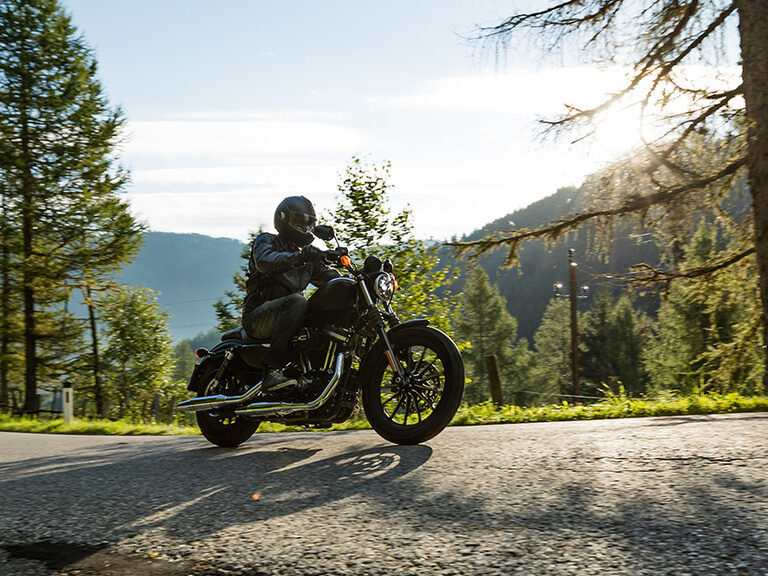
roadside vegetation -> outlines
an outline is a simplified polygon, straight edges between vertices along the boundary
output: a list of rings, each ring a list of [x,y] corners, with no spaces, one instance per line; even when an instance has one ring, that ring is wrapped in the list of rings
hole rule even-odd
[[[745,396],[735,393],[721,395],[716,393],[652,399],[632,398],[624,394],[614,395],[609,393],[605,400],[588,405],[563,403],[529,407],[506,405],[497,408],[490,402],[473,405],[462,405],[451,423],[452,427],[488,424],[519,423],[626,418],[637,417],[693,415],[768,411],[768,397],[758,396]],[[193,426],[130,423],[122,421],[76,419],[69,423],[59,419],[48,420],[0,415],[0,431],[12,432],[101,435],[190,435],[199,434],[198,428]],[[368,422],[362,415],[333,426],[330,430],[349,430],[370,429]],[[306,431],[299,426],[287,426],[266,422],[259,427],[260,433]]]

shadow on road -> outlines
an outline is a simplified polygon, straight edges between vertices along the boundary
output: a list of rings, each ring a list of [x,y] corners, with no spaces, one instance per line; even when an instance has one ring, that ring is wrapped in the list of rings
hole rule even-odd
[[[321,459],[324,448],[295,448],[268,441],[261,443],[253,441],[238,449],[189,448],[189,441],[170,440],[159,444],[118,443],[79,450],[76,456],[34,458],[0,466],[0,494],[3,499],[3,514],[0,520],[0,529],[8,536],[14,533],[25,539],[34,538],[36,526],[56,524],[59,530],[71,525],[73,532],[85,530],[102,534],[105,541],[114,541],[161,525],[169,536],[182,540],[201,538],[225,528],[311,509],[358,493],[378,494],[382,485],[404,477],[428,460],[432,452],[428,446],[402,446],[354,447]],[[333,439],[329,437],[324,441],[333,448]],[[89,526],[83,526],[80,519],[88,519]]]

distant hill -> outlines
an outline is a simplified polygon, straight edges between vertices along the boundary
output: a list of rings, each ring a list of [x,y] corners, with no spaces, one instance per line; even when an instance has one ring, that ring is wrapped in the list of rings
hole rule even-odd
[[[520,248],[520,267],[513,269],[500,269],[507,250],[498,250],[478,261],[506,299],[509,312],[518,320],[518,335],[530,340],[539,324],[545,307],[553,296],[553,285],[557,282],[565,283],[567,293],[568,271],[568,247],[576,250],[578,285],[589,285],[591,295],[604,286],[616,293],[622,288],[599,275],[610,273],[625,272],[633,264],[644,262],[655,265],[660,261],[656,244],[640,241],[629,225],[618,223],[613,232],[613,239],[606,252],[587,251],[590,227],[586,226],[549,247],[542,241],[527,241]],[[461,239],[466,241],[479,239],[491,233],[526,227],[536,227],[577,212],[584,207],[586,194],[582,188],[566,187],[547,197],[492,222]],[[653,314],[659,304],[656,296],[650,295],[639,299],[638,305]],[[451,256],[448,250],[442,250],[440,262],[464,268],[466,263]],[[578,304],[585,310],[590,302],[589,297]],[[454,290],[461,290],[463,278],[454,285]]]
[[[159,292],[159,303],[171,316],[169,324],[171,334],[174,339],[188,338],[211,329],[216,323],[213,303],[223,296],[225,290],[233,288],[232,277],[242,263],[240,254],[243,244],[238,240],[226,238],[217,238],[196,234],[181,234],[157,232],[150,232],[145,235],[143,245],[134,261],[123,270],[120,280],[125,283],[148,287]]]
[[[212,329],[216,323],[213,305],[232,285],[232,276],[241,265],[240,253],[243,245],[240,241],[226,238],[214,238],[197,234],[180,234],[152,232],[146,234],[144,244],[135,261],[124,270],[121,279],[126,283],[148,287],[158,291],[160,304],[171,316],[169,327],[174,339],[189,338]],[[521,268],[509,270],[498,269],[506,252],[498,251],[480,260],[480,264],[489,274],[507,300],[509,312],[519,320],[519,336],[530,339],[538,325],[544,309],[552,296],[554,282],[568,282],[567,247],[575,247],[578,264],[578,282],[592,286],[592,292],[609,282],[597,276],[604,273],[626,271],[631,264],[639,262],[658,263],[658,253],[653,243],[639,243],[629,227],[617,226],[608,254],[586,254],[588,229],[583,230],[549,247],[538,241],[525,242],[520,254]],[[462,238],[468,240],[477,239],[489,233],[519,227],[533,227],[578,211],[584,204],[583,189],[568,187],[530,205],[498,219]],[[441,253],[441,261],[464,269],[467,263],[452,257],[445,248]],[[658,304],[654,298],[644,298],[639,303],[652,313]],[[455,291],[461,289],[463,278],[451,287]],[[584,309],[590,305],[588,300],[579,303]]]

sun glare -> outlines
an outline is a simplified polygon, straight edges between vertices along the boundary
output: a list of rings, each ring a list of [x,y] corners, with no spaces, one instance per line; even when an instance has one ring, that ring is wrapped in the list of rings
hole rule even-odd
[[[639,112],[634,106],[633,108],[623,109],[613,113],[608,113],[596,122],[592,145],[601,155],[607,158],[611,158],[624,155],[642,146],[641,121]]]

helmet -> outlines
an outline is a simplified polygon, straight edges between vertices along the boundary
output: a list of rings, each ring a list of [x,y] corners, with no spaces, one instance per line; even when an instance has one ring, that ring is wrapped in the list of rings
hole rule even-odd
[[[303,196],[292,196],[284,199],[277,207],[274,218],[274,225],[280,236],[298,246],[302,247],[310,244],[314,240],[313,232],[316,221],[316,216],[314,208],[311,202]]]

